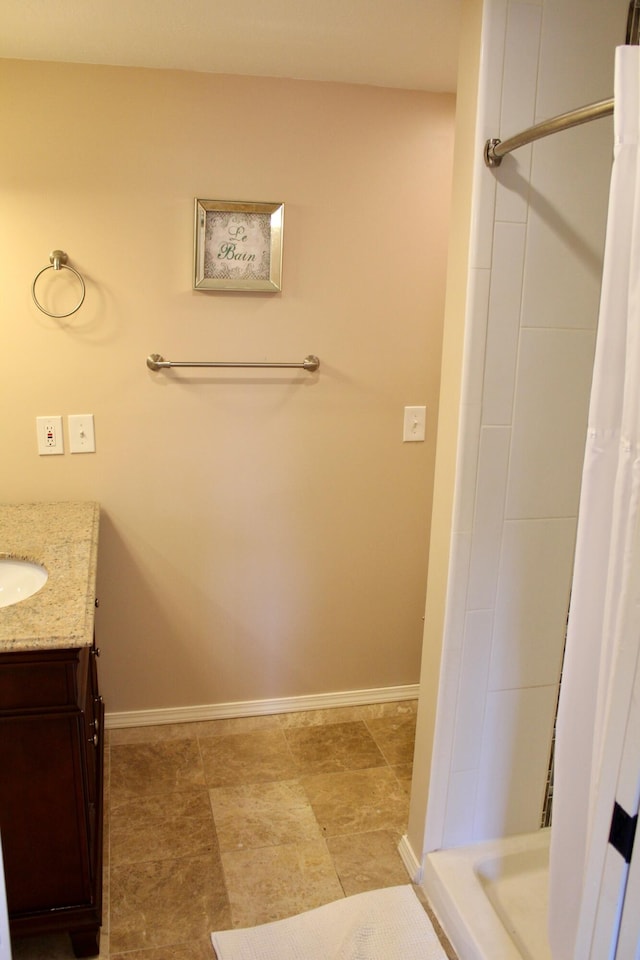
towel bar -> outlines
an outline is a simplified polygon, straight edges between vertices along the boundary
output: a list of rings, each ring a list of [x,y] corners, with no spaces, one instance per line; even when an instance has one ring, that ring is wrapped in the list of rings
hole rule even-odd
[[[166,360],[159,354],[151,354],[146,362],[149,369],[154,371],[176,367],[221,368],[297,368],[304,369],[310,372],[315,372],[320,366],[319,358],[314,355],[309,355],[301,362],[286,363],[268,362],[229,362],[219,361],[207,362],[185,361],[172,361]]]

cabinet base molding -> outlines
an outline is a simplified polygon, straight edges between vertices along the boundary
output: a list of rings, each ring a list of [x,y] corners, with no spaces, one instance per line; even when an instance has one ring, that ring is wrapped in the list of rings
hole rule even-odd
[[[234,702],[184,707],[106,713],[105,726],[112,729],[131,727],[235,718],[356,706],[418,699],[419,684],[356,690],[305,696]]]

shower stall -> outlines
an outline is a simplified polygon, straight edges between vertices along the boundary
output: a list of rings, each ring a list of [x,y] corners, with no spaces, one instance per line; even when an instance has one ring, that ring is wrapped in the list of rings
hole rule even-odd
[[[542,828],[573,568],[578,508],[599,303],[613,139],[610,110],[603,109],[597,120],[518,149],[499,169],[488,170],[482,159],[486,140],[510,135],[579,106],[612,98],[615,48],[624,43],[629,0],[536,0],[485,0],[482,7],[471,221],[457,446],[452,514],[446,556],[438,556],[445,538],[432,540],[414,782],[405,861],[417,863],[423,884],[463,960],[549,960],[545,938],[549,830]],[[523,896],[543,941],[531,937],[508,912]],[[434,734],[432,717],[434,645],[443,639]],[[439,563],[448,569],[445,587],[437,583]],[[446,335],[443,380],[446,389],[447,366]]]

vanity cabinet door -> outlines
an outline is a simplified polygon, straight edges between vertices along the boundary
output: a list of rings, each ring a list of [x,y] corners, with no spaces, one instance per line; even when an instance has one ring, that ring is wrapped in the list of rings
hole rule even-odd
[[[5,874],[11,934],[17,936],[68,931],[77,956],[92,956],[98,953],[102,891],[102,795],[103,755],[102,728],[105,710],[99,695],[95,654],[88,648],[57,651],[0,654],[0,830],[3,840]]]
[[[0,782],[0,826],[3,842],[8,908],[10,916],[36,910],[53,910],[65,904],[88,903],[91,897],[89,853],[86,842],[86,812],[82,784],[82,765],[78,718],[70,714],[53,713],[39,716],[6,717],[0,720],[0,769],[4,772]]]

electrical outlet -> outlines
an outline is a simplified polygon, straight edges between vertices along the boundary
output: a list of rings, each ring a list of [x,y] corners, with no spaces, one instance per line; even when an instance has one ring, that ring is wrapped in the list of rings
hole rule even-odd
[[[404,410],[403,437],[403,442],[421,441],[425,440],[426,406],[406,406]]]
[[[64,453],[64,449],[62,425],[62,416],[42,416],[36,418],[38,455],[55,455]]]
[[[71,453],[91,453],[95,452],[95,444],[94,421],[92,413],[83,415],[68,415],[69,448]]]

